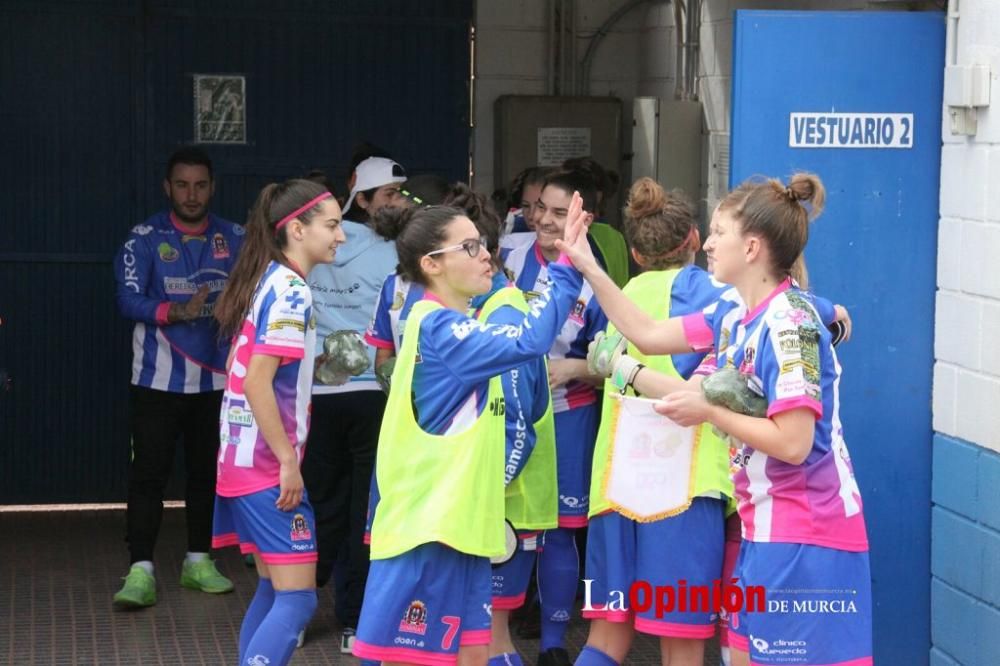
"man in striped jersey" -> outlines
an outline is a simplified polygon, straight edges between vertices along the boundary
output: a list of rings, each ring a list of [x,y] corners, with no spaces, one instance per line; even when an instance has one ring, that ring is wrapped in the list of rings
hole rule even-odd
[[[180,582],[186,587],[212,593],[231,592],[233,583],[219,573],[209,556],[219,438],[219,418],[229,340],[220,340],[213,314],[214,304],[225,285],[243,240],[243,228],[207,212],[214,188],[211,160],[201,149],[187,147],[179,150],[170,157],[163,185],[171,210],[159,212],[132,229],[114,263],[119,311],[133,323],[133,359],[130,396],[131,459],[129,473],[126,539],[129,545],[131,566],[122,589],[113,597],[116,607],[143,607],[156,604],[153,552],[162,517],[164,490],[172,470],[177,440],[183,440],[186,474],[186,512],[188,547]]]

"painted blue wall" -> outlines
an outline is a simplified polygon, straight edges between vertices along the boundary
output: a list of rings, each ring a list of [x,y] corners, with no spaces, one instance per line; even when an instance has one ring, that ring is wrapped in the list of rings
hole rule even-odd
[[[932,639],[931,664],[937,666],[995,666],[1000,663],[1000,455],[965,441],[938,434],[934,439],[933,472],[931,615]]]

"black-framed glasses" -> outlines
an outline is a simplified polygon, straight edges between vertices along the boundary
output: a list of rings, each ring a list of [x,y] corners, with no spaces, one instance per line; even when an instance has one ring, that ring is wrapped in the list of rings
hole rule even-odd
[[[429,252],[424,256],[433,256],[439,254],[463,250],[467,253],[469,257],[474,258],[479,255],[481,248],[487,248],[487,239],[482,237],[477,239],[468,239],[463,241],[459,244],[443,248]]]

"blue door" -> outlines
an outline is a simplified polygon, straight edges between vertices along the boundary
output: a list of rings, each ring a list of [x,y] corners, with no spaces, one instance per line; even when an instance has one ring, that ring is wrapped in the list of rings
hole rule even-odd
[[[214,212],[241,223],[263,184],[321,168],[345,190],[349,158],[355,144],[366,139],[390,151],[412,173],[438,173],[452,180],[466,179],[469,153],[469,29],[473,6],[468,0],[384,0],[203,2],[199,0],[6,0],[0,3],[0,298],[0,364],[14,379],[12,392],[0,395],[0,504],[109,501],[125,499],[129,441],[127,400],[131,361],[130,325],[116,312],[111,261],[131,227],[165,205],[161,183],[168,154],[194,137],[193,74],[232,74],[246,77],[247,142],[234,145],[206,145],[217,173]],[[172,497],[184,496],[180,482],[168,490]]]
[[[850,308],[856,336],[838,351],[843,367],[841,416],[864,501],[870,542],[873,581],[875,664],[924,664],[929,658],[931,400],[945,21],[940,13],[810,12],[737,11],[733,59],[731,154],[731,185],[758,174],[784,178],[801,169],[819,174],[827,188],[827,209],[813,226],[806,256],[813,290]]]

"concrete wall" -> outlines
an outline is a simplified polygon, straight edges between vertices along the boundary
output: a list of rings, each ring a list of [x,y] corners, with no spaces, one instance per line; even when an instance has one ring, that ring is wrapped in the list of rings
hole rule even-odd
[[[978,132],[973,138],[950,134],[948,113],[944,114],[941,177],[934,381],[934,427],[940,434],[934,442],[932,538],[932,664],[992,665],[1000,663],[1000,454],[1000,277],[1000,30],[1000,4],[992,0],[962,0],[957,35],[957,61],[961,64],[990,64],[992,76],[992,105],[978,112]]]

